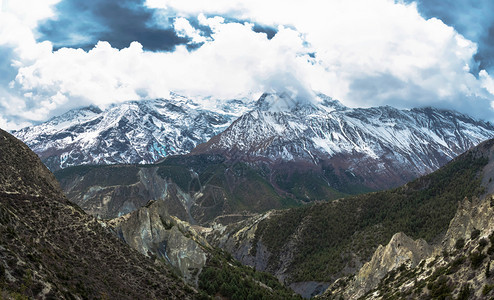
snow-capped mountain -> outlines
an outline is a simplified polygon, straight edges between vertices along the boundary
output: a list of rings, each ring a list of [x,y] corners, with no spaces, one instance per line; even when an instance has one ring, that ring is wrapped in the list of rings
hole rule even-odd
[[[197,147],[192,153],[220,153],[232,159],[246,161],[267,163],[272,168],[278,164],[295,164],[303,167],[309,165],[328,165],[338,174],[338,170],[363,179],[366,186],[377,188],[395,186],[437,169],[453,158],[481,142],[494,136],[494,126],[490,124],[453,111],[428,108],[401,110],[387,106],[370,108],[348,108],[337,101],[323,95],[318,95],[317,101],[305,102],[296,101],[285,95],[264,94],[259,100],[255,109],[247,113],[234,122],[228,129],[208,142]]]
[[[212,99],[190,99],[172,93],[170,99],[162,99],[139,101],[132,101],[114,105],[103,111],[93,106],[73,110],[39,125],[25,128],[12,133],[33,150],[52,171],[71,166],[85,164],[135,163],[152,163],[166,156],[187,153],[198,144],[203,143],[224,130],[237,118],[252,108],[252,102],[245,100],[216,101]]]

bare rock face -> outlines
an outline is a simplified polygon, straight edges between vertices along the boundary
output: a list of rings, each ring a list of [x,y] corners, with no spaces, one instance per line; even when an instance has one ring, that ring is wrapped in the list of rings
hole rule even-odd
[[[401,232],[395,234],[387,245],[378,247],[370,261],[364,264],[349,287],[347,287],[343,293],[347,299],[358,299],[368,291],[377,286],[381,280],[387,273],[404,265],[412,268],[419,264],[424,259],[428,258],[433,253],[433,247],[428,245],[426,241],[422,239],[414,240]]]
[[[451,221],[447,232],[443,241],[443,248],[449,251],[454,250],[456,242],[460,239],[467,240],[470,238],[472,231],[476,230],[480,230],[486,234],[491,233],[494,229],[494,209],[492,205],[494,202],[494,195],[489,195],[482,200],[482,201],[475,197],[471,202],[466,197],[459,205],[456,215]]]
[[[110,221],[109,223],[125,241],[128,245],[147,256],[156,256],[161,259],[166,261],[179,270],[183,277],[190,283],[197,285],[198,275],[206,263],[207,257],[207,249],[211,248],[205,239],[198,235],[193,227],[175,217],[168,215],[166,205],[163,201],[152,201],[148,205],[137,210],[132,213]]]
[[[59,179],[69,199],[78,205],[91,215],[104,219],[112,219],[126,214],[136,210],[145,205],[152,200],[167,200],[169,213],[182,219],[187,220],[187,208],[184,204],[187,200],[181,199],[180,194],[174,197],[177,194],[175,185],[171,184],[157,174],[158,167],[145,167],[127,166],[115,165],[117,166],[97,167],[80,167],[73,170],[64,170],[61,172],[72,172],[71,174],[64,177],[60,175]]]
[[[213,244],[230,253],[239,261],[246,265],[251,266],[260,271],[266,271],[269,258],[271,254],[264,246],[261,241],[255,241],[256,237],[256,232],[258,228],[259,222],[269,217],[273,214],[273,210],[264,214],[258,215],[243,221],[226,226],[216,223],[213,224],[212,228],[213,230],[207,235],[207,239],[211,241]],[[255,250],[253,254],[253,249]]]
[[[243,214],[263,212],[274,208],[278,209],[283,207],[286,196],[276,191],[266,178],[261,176],[261,172],[241,163],[231,165],[224,163],[224,158],[213,155],[203,155],[199,156],[178,156],[170,157],[155,165],[120,165],[98,166],[81,166],[60,170],[55,173],[68,198],[91,215],[104,219],[111,219],[119,217],[136,210],[153,200],[165,201],[168,213],[192,224],[206,225],[213,221],[216,217],[228,215],[232,222],[241,219]]]

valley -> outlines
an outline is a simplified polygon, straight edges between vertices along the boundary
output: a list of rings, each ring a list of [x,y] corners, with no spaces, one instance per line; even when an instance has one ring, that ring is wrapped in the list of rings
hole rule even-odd
[[[39,156],[49,167],[55,158],[54,175],[69,200],[96,222],[146,259],[158,262],[183,279],[194,297],[220,294],[227,297],[281,299],[315,296],[350,299],[380,297],[387,294],[426,295],[433,293],[438,276],[427,279],[431,286],[411,291],[401,277],[437,272],[429,260],[443,245],[459,239],[457,235],[450,237],[451,223],[469,198],[480,203],[494,191],[492,182],[493,140],[472,146],[494,135],[494,126],[454,112],[429,109],[402,111],[390,107],[351,109],[322,94],[318,104],[293,104],[283,95],[264,94],[253,109],[240,116],[216,135],[192,149],[184,148],[175,153],[163,153],[142,164],[141,155],[131,165],[125,160],[74,160],[65,166],[57,156],[48,157],[40,149]],[[458,275],[449,281],[449,293],[458,294],[452,283],[462,278]],[[466,248],[465,252],[451,254],[455,259],[472,253],[475,248]],[[98,143],[110,141],[106,136],[95,139]],[[394,287],[383,290],[382,280]],[[437,266],[447,265],[450,261],[443,258]],[[487,224],[482,232],[484,237],[490,234]],[[51,136],[45,136],[44,146],[50,144]],[[86,127],[91,116],[80,120]],[[125,133],[125,126],[111,129]],[[396,255],[404,259],[390,263]],[[103,113],[92,108],[94,115]]]
[[[494,10],[494,1],[357,0],[339,1],[287,1],[61,0],[0,0],[0,300],[108,300],[119,299],[270,300],[494,300]]]

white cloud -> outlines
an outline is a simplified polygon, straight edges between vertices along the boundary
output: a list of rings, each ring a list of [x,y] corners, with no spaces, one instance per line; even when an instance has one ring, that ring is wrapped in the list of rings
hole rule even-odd
[[[15,83],[24,93],[43,90],[54,95],[61,93],[66,96],[59,104],[63,104],[72,99],[81,99],[85,103],[93,103],[101,105],[132,99],[163,97],[171,90],[190,95],[213,95],[220,98],[232,98],[269,89],[282,90],[293,83],[298,73],[307,68],[304,41],[298,32],[280,26],[279,33],[270,41],[265,34],[253,32],[251,24],[245,24],[214,22],[212,38],[196,51],[190,52],[183,47],[179,47],[172,53],[156,53],[143,51],[142,46],[136,42],[123,50],[114,49],[108,42],[99,42],[94,49],[87,52],[80,49],[70,49],[64,48],[38,59],[34,64],[20,68]],[[53,101],[44,104],[50,108]]]
[[[194,28],[187,19],[180,17],[175,19],[175,21],[173,25],[175,31],[179,37],[186,37],[191,38],[191,42],[196,44],[205,42],[208,40],[202,35],[201,35],[200,31]]]
[[[0,12],[4,18],[6,16],[3,14],[8,14],[16,17],[23,25],[33,29],[37,27],[39,21],[49,18],[56,17],[52,8],[55,4],[59,3],[62,0],[2,0],[0,3]]]
[[[280,24],[292,26],[303,35],[305,40],[315,54],[317,63],[324,71],[316,68],[308,74],[311,87],[340,99],[348,105],[359,106],[365,105],[392,104],[407,107],[427,104],[431,105],[435,104],[458,109],[463,107],[462,98],[483,102],[480,98],[490,97],[482,87],[481,83],[469,72],[469,66],[473,64],[473,56],[477,50],[476,44],[466,39],[437,19],[424,20],[419,14],[415,4],[408,5],[392,0],[363,0],[341,1],[336,0],[320,1],[314,0],[301,2],[293,0],[252,1],[230,0],[211,1],[193,0],[146,0],[148,7],[175,11],[177,15],[192,17],[202,13],[210,15],[226,15],[267,25],[276,26]]]
[[[490,94],[494,95],[494,78],[489,75],[486,70],[481,70],[479,73],[479,77],[482,83],[482,85]],[[491,109],[494,110],[494,100],[491,100],[490,105],[491,105]]]
[[[481,70],[479,74],[482,84],[482,86],[492,94],[494,95],[494,80],[485,70]]]
[[[313,90],[321,91],[351,106],[392,105],[403,107],[434,105],[451,108],[492,119],[489,103],[494,99],[492,78],[481,72],[478,79],[468,72],[477,49],[476,44],[466,39],[437,19],[424,20],[419,14],[415,5],[407,5],[390,0],[310,1],[279,0],[263,1],[218,0],[214,1],[192,0],[146,0],[147,7],[162,9],[157,15],[167,19],[160,23],[166,24],[172,11],[175,17],[173,25],[178,35],[191,38],[193,43],[205,43],[199,48],[190,52],[183,46],[172,52],[147,52],[137,41],[120,51],[106,42],[99,42],[94,49],[86,52],[80,49],[63,49],[53,52],[50,42],[36,43],[33,34],[34,25],[23,25],[22,18],[10,14],[11,21],[0,20],[0,25],[9,24],[15,33],[0,29],[0,45],[7,43],[15,45],[18,59],[16,65],[19,70],[13,87],[26,97],[10,110],[31,120],[40,120],[73,107],[91,103],[104,106],[111,103],[133,99],[164,97],[171,91],[193,96],[211,96],[221,98],[230,98],[256,94],[264,91],[293,92],[300,97],[310,98]],[[276,27],[278,33],[270,40],[265,33],[255,33],[250,22]],[[212,32],[211,37],[206,37],[190,24],[195,17],[201,26],[208,26]],[[28,17],[27,24],[32,24],[43,18],[54,17],[49,9],[36,16]],[[246,23],[225,22],[226,17],[250,21]],[[54,0],[45,2],[46,7],[50,7]],[[21,43],[16,39],[18,35],[23,36]]]
[[[52,46],[50,42],[37,43],[35,39],[36,27],[41,20],[54,17],[53,6],[61,0],[2,0],[0,3],[0,46],[1,50],[9,52],[10,64],[11,68],[19,68],[34,62],[40,57],[48,55],[52,52]],[[35,114],[37,107],[30,111],[29,102],[29,97],[22,98],[13,87],[13,82],[9,85],[4,87],[0,86],[0,128],[9,129],[14,129],[30,124],[25,119],[35,120],[48,117],[46,111],[40,115]],[[8,81],[9,79],[3,77],[3,81]],[[6,76],[5,70],[0,70]],[[34,106],[39,105],[36,102]]]

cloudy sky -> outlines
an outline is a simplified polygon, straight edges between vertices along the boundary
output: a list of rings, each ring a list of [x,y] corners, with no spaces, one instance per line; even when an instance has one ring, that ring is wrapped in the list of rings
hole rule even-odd
[[[494,122],[494,0],[344,0],[207,0],[0,0],[0,128],[11,130],[43,121],[73,108],[93,104],[104,108],[112,103],[139,99],[166,98],[171,91],[188,96],[228,99],[240,97],[256,98],[262,92],[288,92],[301,99],[309,99],[317,92],[322,92],[352,107],[387,105],[403,108],[430,106],[452,109]]]

